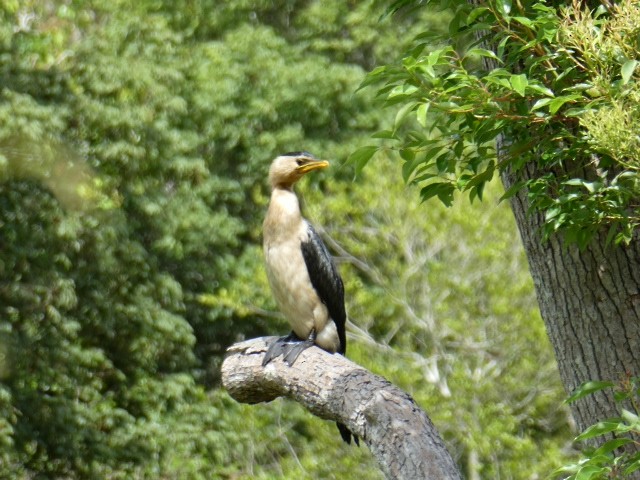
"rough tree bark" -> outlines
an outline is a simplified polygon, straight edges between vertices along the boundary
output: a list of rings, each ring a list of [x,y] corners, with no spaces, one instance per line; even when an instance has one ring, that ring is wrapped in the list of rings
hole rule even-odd
[[[265,337],[239,343],[230,347],[222,366],[222,382],[232,397],[240,402],[251,404],[270,401],[282,396],[295,400],[319,417],[343,423],[369,447],[387,478],[400,480],[429,479],[461,479],[460,474],[437,431],[428,417],[415,403],[411,397],[387,381],[339,355],[332,355],[318,348],[312,348],[304,351],[293,366],[289,367],[280,359],[276,359],[263,368],[261,363],[269,342],[276,337]],[[341,441],[336,431],[337,441]]]
[[[555,352],[562,381],[568,393],[584,382],[591,380],[619,380],[627,375],[640,376],[640,244],[638,235],[629,246],[606,246],[604,233],[581,252],[577,247],[565,245],[561,238],[556,236],[545,242],[541,241],[542,215],[529,213],[529,205],[526,192],[522,191],[510,201],[524,246],[536,291],[542,317]],[[605,418],[618,416],[619,412],[611,391],[607,390],[584,398],[572,404],[572,413],[580,430]],[[537,178],[540,174],[533,165],[518,173],[521,179]],[[502,177],[505,188],[509,188],[515,181],[514,176],[506,172]]]

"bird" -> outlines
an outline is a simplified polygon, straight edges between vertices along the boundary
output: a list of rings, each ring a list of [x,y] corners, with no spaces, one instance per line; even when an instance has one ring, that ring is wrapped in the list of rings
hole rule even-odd
[[[290,334],[275,341],[269,346],[262,362],[263,367],[280,355],[289,366],[293,365],[303,351],[315,345],[331,353],[346,354],[346,335],[345,331],[346,315],[344,300],[344,285],[331,255],[313,226],[302,215],[294,186],[305,174],[328,167],[329,161],[319,159],[307,151],[297,151],[283,154],[274,159],[269,170],[269,180],[271,187],[271,195],[263,227],[263,246],[267,276],[276,303],[293,330]],[[359,445],[358,437],[352,434],[345,425],[338,423],[338,428],[344,441],[351,444],[351,437]]]

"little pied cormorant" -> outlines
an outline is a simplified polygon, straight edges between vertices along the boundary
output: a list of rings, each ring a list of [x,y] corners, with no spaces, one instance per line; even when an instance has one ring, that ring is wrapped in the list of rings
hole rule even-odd
[[[263,367],[281,354],[288,365],[293,365],[301,352],[315,344],[332,353],[346,354],[344,290],[343,283],[331,256],[322,240],[310,223],[302,217],[298,199],[293,189],[294,184],[309,172],[327,167],[330,162],[318,159],[307,151],[287,153],[277,157],[270,166],[269,179],[272,190],[269,206],[263,226],[263,245],[268,279],[278,307],[289,322],[293,332],[271,344],[263,359]],[[337,423],[342,437],[349,444],[352,435],[345,425]],[[358,438],[354,435],[354,441],[358,444]]]

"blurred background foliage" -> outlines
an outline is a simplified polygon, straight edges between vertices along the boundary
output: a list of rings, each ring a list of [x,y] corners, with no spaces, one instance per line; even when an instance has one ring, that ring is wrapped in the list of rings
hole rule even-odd
[[[225,348],[237,340],[267,334],[285,334],[288,326],[276,313],[263,270],[259,231],[269,196],[265,179],[270,160],[279,153],[303,148],[333,160],[333,169],[301,183],[306,212],[318,225],[339,262],[346,285],[350,326],[349,357],[409,391],[431,416],[468,478],[541,479],[570,454],[568,415],[560,405],[563,396],[511,214],[498,200],[498,186],[489,189],[491,207],[420,205],[418,193],[404,187],[393,163],[379,162],[356,179],[344,159],[378,130],[388,115],[364,93],[355,93],[366,72],[395,58],[421,30],[442,28],[444,11],[380,18],[385,6],[379,1],[300,0],[219,2],[212,0],[1,0],[0,15],[0,478],[382,478],[367,449],[343,446],[330,422],[321,421],[287,400],[256,406],[238,405],[219,388],[219,367]]]

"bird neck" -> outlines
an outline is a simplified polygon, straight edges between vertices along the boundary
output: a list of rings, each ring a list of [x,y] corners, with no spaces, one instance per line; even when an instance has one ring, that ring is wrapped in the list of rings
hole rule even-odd
[[[285,238],[289,238],[297,232],[300,227],[300,223],[303,221],[297,196],[291,188],[285,188],[277,187],[272,190],[271,197],[266,217],[264,223],[264,231],[265,237],[276,239],[281,237]]]

